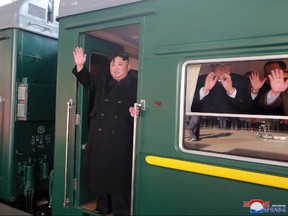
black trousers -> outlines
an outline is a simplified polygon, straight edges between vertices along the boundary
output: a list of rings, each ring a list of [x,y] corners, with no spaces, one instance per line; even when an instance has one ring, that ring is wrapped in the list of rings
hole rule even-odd
[[[110,194],[104,193],[106,194],[102,194],[98,195],[97,200],[97,206],[96,210],[100,213],[104,215],[111,213],[113,213],[114,216],[129,216],[130,214],[130,202],[131,196],[128,192],[128,194],[121,194],[123,193],[117,194]]]

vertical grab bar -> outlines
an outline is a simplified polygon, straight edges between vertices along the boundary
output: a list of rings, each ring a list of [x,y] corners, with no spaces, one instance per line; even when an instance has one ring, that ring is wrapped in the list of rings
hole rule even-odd
[[[68,158],[69,140],[69,134],[70,116],[70,109],[71,109],[73,104],[73,100],[71,98],[67,103],[67,107],[66,124],[66,132],[65,149],[65,161],[64,178],[64,193],[63,208],[68,208],[69,202],[69,198],[67,196],[67,184],[68,162]]]
[[[3,109],[0,110],[0,116],[1,114],[0,119],[2,119],[2,121],[0,123],[0,147],[2,145],[1,141],[2,139],[1,138],[1,134],[4,134],[2,133],[3,131],[4,117],[4,110],[3,112],[5,99],[1,96],[0,97],[0,105],[3,104]]]
[[[133,216],[134,206],[134,186],[135,168],[136,150],[136,144],[137,126],[137,122],[138,116],[135,115],[134,117],[133,130],[133,143],[132,160],[132,173],[131,190],[131,200],[130,215]],[[135,110],[138,106],[139,108],[139,109],[144,111],[145,109],[145,100],[141,100],[141,103],[134,103],[134,108]]]
[[[0,106],[2,104],[4,104],[5,100],[1,95],[0,97]],[[3,113],[2,109],[0,114],[3,116],[1,116],[2,122],[0,122],[0,127],[4,121],[3,117],[4,119]],[[5,105],[3,105],[3,106],[4,106]],[[4,107],[3,108],[4,110]],[[2,132],[1,131],[1,133],[2,133]]]

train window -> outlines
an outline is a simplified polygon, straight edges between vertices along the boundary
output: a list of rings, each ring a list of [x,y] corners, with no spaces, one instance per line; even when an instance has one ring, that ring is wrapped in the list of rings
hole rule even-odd
[[[288,104],[284,101],[288,101],[287,76],[286,65],[288,66],[288,56],[269,56],[256,59],[251,57],[247,58],[222,59],[190,61],[185,62],[182,68],[182,72],[180,124],[180,137],[179,135],[180,148],[184,151],[189,153],[205,155],[249,161],[257,161],[260,163],[279,164],[287,167],[288,159]]]

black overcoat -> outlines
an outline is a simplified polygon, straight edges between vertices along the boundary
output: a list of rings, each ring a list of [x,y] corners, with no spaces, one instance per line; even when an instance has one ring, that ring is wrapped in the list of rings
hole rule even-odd
[[[129,193],[131,189],[132,157],[133,135],[133,119],[130,115],[129,108],[133,106],[136,101],[137,91],[137,78],[130,73],[113,88],[110,93],[107,93],[107,85],[112,79],[111,75],[106,75],[94,76],[88,72],[84,67],[78,74],[74,67],[73,73],[82,84],[91,91],[95,91],[95,96],[93,108],[90,114],[90,123],[87,144],[84,159],[82,172],[83,180],[87,182],[90,190],[101,193]]]

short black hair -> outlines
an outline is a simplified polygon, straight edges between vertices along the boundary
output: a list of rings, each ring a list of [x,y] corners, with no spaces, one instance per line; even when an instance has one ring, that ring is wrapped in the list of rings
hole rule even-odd
[[[284,61],[269,61],[265,63],[264,68],[267,66],[275,63],[279,65],[279,66],[282,70],[286,70],[286,65]]]
[[[123,61],[129,61],[129,55],[125,52],[120,52],[112,54],[109,58],[109,62],[111,62],[117,57],[121,57]]]
[[[214,63],[210,64],[210,67],[212,71],[216,69],[216,68],[220,66],[221,67],[227,65],[231,65],[231,63],[227,63],[223,62],[225,63]]]

